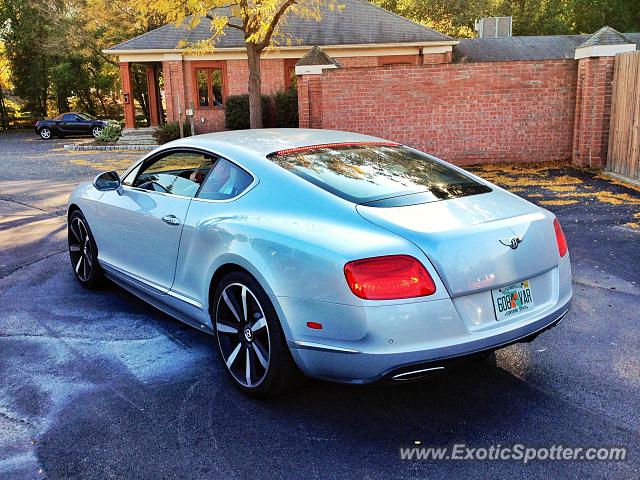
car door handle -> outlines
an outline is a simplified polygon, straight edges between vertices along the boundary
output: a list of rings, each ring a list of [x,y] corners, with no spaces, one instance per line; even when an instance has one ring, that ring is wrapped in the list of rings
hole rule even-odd
[[[178,225],[181,223],[179,219],[174,215],[167,215],[161,218],[166,223],[170,225]]]

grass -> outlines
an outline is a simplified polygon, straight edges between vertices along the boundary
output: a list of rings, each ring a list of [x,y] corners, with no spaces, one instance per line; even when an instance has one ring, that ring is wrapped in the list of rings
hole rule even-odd
[[[73,158],[69,160],[71,164],[85,167],[89,167],[97,171],[109,171],[113,170],[121,172],[125,171],[128,167],[132,165],[136,159],[130,158],[113,158],[97,161],[85,158]]]

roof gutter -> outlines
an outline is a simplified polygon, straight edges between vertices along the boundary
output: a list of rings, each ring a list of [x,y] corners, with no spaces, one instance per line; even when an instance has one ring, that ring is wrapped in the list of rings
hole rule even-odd
[[[410,47],[453,46],[458,44],[459,40],[440,40],[438,41],[412,42],[402,43],[385,43],[361,44],[319,45],[323,49],[365,49],[387,47]],[[113,55],[163,53],[180,53],[189,52],[189,49],[105,49],[101,51],[106,54]],[[289,51],[305,51],[312,47],[312,45],[304,46],[291,46],[273,47],[272,50]],[[246,51],[246,47],[222,47],[215,48],[210,52],[216,52],[220,51],[227,52],[242,52]]]

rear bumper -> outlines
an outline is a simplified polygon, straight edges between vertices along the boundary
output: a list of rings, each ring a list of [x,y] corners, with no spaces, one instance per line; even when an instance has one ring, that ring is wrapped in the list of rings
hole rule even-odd
[[[385,352],[381,348],[379,352],[370,350],[366,352],[343,344],[329,344],[300,340],[290,343],[292,353],[299,367],[309,376],[340,382],[359,384],[370,383],[385,379],[396,380],[406,380],[422,373],[449,368],[451,365],[470,357],[501,348],[514,343],[530,341],[544,331],[558,324],[570,310],[570,294],[563,303],[556,304],[553,308],[521,324],[516,324],[505,330],[498,330],[494,333],[486,332],[482,335],[468,334],[454,343],[421,350]]]

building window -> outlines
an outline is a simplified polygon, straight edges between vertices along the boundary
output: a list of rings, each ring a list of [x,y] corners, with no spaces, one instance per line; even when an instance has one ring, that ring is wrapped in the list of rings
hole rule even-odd
[[[216,107],[222,106],[223,102],[223,83],[222,69],[218,68],[195,68],[195,74],[197,90],[197,104],[199,108]]]

